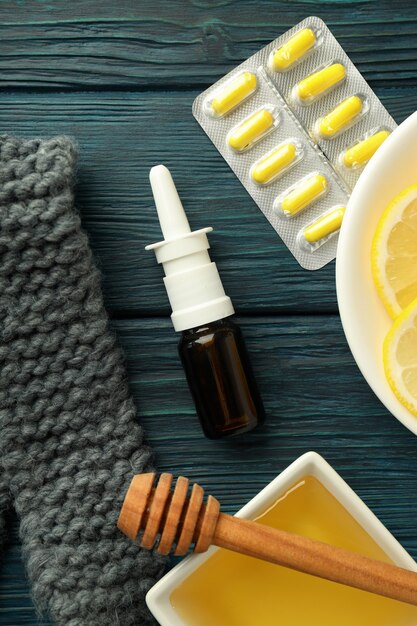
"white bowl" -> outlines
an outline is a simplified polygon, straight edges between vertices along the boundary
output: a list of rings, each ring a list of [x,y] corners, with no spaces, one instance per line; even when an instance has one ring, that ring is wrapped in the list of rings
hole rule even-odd
[[[417,113],[414,113],[398,127],[382,145],[365,168],[356,185],[349,201],[339,238],[337,253],[336,274],[337,296],[342,324],[352,353],[363,375],[375,393],[390,412],[409,429],[417,435],[417,418],[399,402],[389,386],[384,373],[382,357],[382,347],[384,339],[392,323],[390,318],[378,296],[372,279],[370,257],[372,238],[381,214],[391,199],[406,187],[417,182]]]
[[[288,490],[293,485],[307,475],[314,476],[322,483],[350,513],[392,560],[400,566],[417,572],[417,565],[411,557],[355,493],[326,461],[319,455],[314,452],[308,452],[295,461],[269,484],[237,513],[237,517],[248,519],[253,519],[263,512]],[[152,613],[162,626],[188,626],[177,613],[170,602],[170,595],[175,588],[215,552],[217,548],[212,547],[205,553],[188,557],[173,569],[155,585],[151,588],[146,597],[147,604]]]

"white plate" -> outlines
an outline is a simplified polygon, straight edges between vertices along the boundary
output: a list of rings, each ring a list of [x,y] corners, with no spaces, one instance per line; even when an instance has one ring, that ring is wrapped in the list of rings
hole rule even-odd
[[[350,198],[340,234],[337,253],[336,272],[337,296],[342,324],[352,353],[363,375],[375,393],[390,412],[409,429],[417,435],[417,417],[413,416],[397,399],[389,387],[383,370],[382,353],[383,342],[392,322],[377,294],[371,274],[370,254],[372,239],[380,216],[391,199],[406,187],[417,182],[417,111],[401,124],[383,144],[366,167],[359,179]]]

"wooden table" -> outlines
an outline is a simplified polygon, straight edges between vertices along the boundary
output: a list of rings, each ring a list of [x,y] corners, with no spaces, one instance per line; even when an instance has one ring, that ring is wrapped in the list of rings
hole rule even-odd
[[[411,0],[354,2],[280,2],[276,0],[205,1],[121,0],[4,1],[0,5],[0,131],[29,137],[68,133],[79,143],[77,203],[102,273],[107,306],[127,357],[131,386],[149,443],[155,448],[158,468],[190,476],[220,498],[226,512],[234,512],[301,453],[315,449],[334,466],[410,552],[417,558],[417,439],[386,411],[365,383],[348,349],[338,314],[334,283],[334,262],[316,273],[301,270],[190,114],[194,96],[240,62],[312,12],[324,19],[398,123],[415,110],[417,99],[417,5]],[[171,168],[194,229],[212,225],[211,246],[228,294],[232,297],[245,334],[267,411],[267,425],[260,431],[232,441],[207,441],[201,434],[176,350],[177,337],[172,329],[161,269],[144,246],[161,238],[148,181],[148,169],[161,161]],[[30,600],[16,529],[0,575],[0,625],[11,626],[39,624]]]

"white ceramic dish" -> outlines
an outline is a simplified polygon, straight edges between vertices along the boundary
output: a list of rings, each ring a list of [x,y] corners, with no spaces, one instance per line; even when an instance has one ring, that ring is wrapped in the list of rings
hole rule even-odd
[[[377,294],[371,274],[370,254],[372,239],[380,216],[391,199],[406,187],[417,182],[417,113],[414,113],[397,128],[383,144],[365,168],[356,185],[349,201],[339,238],[337,254],[336,271],[337,296],[342,324],[352,353],[363,375],[375,393],[390,412],[409,429],[417,435],[417,417],[413,416],[398,400],[388,385],[384,372],[382,358],[382,348],[383,342],[392,322]]]
[[[395,563],[411,570],[417,571],[417,564],[355,493],[322,457],[313,452],[308,452],[296,460],[237,513],[237,517],[252,519],[264,511],[290,488],[295,483],[307,475],[313,475],[329,490]],[[162,626],[188,626],[179,616],[171,604],[170,597],[173,590],[218,549],[210,548],[208,552],[198,555],[193,555],[187,558],[175,567],[148,592],[146,599],[149,609]]]

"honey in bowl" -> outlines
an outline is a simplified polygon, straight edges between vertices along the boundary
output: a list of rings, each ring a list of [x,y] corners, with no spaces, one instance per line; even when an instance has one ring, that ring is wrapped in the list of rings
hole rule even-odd
[[[417,622],[417,608],[412,606],[317,578],[220,548],[171,593],[170,600],[175,610],[187,626],[355,626],[415,626]],[[260,523],[313,538],[387,562],[391,562],[385,553],[331,493],[315,477],[307,476],[291,488],[266,511],[255,520]]]

